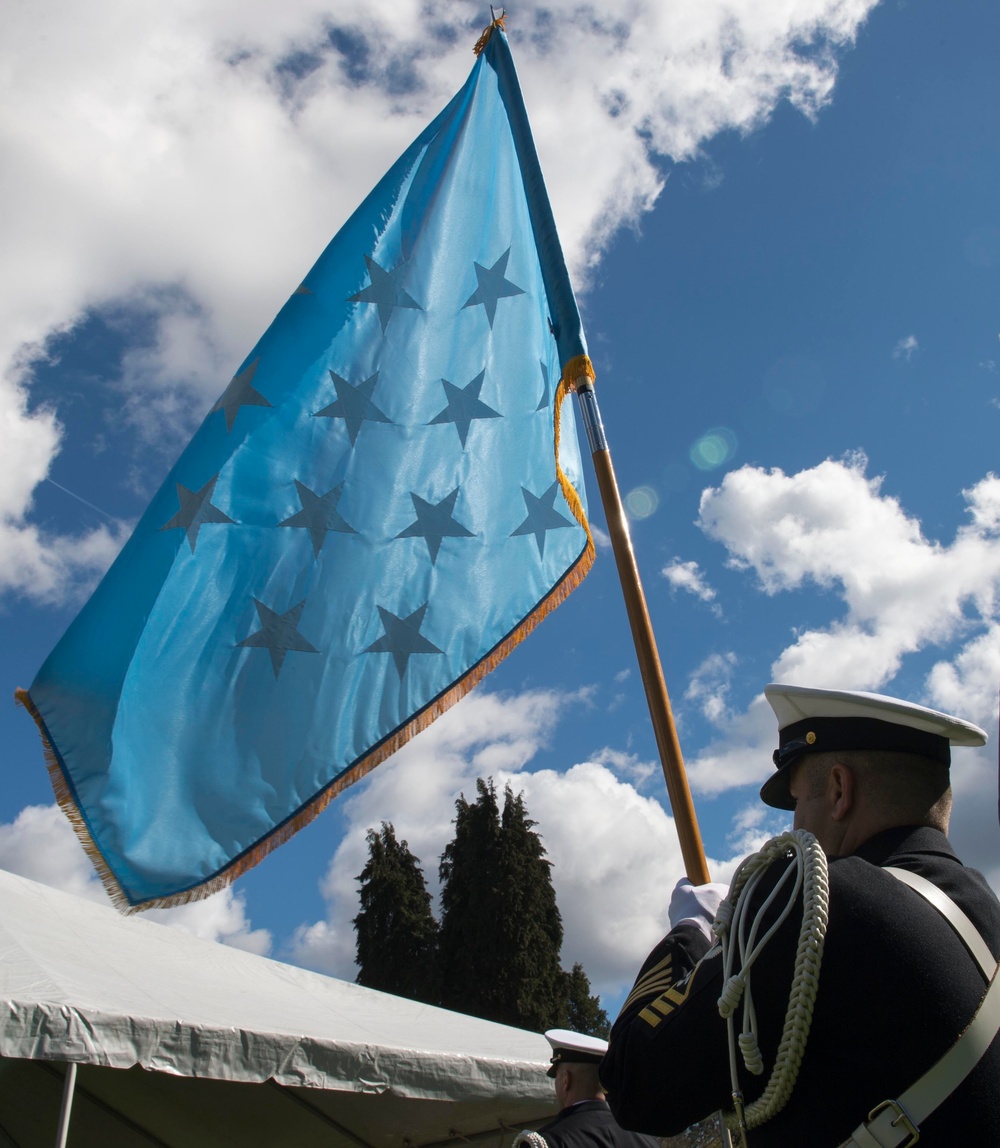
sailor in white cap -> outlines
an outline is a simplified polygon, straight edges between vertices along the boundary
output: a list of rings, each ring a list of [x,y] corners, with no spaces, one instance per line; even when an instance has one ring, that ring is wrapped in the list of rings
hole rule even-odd
[[[1000,948],[1000,903],[980,873],[963,866],[948,842],[951,747],[984,745],[986,733],[968,722],[915,704],[875,694],[772,685],[764,690],[780,725],[774,772],[760,792],[767,805],[794,811],[794,828],[815,836],[788,833],[738,869],[732,893],[711,928],[715,901],[705,887],[678,889],[689,910],[648,958],[614,1027],[601,1074],[612,1110],[623,1126],[656,1135],[673,1135],[717,1109],[728,1111],[737,1136],[753,1148],[902,1148],[920,1141],[921,1148],[1000,1146],[1000,977],[995,977]]]
[[[607,1050],[608,1041],[569,1030],[553,1029],[544,1033],[553,1051],[547,1075],[554,1080],[556,1099],[560,1110],[554,1119],[534,1133],[521,1133],[517,1143],[527,1148],[659,1148],[659,1141],[653,1137],[625,1131],[618,1126],[610,1110],[598,1077],[598,1068]]]

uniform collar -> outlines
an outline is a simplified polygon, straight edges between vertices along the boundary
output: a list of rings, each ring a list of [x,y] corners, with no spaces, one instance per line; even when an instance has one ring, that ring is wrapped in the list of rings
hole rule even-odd
[[[933,854],[947,858],[961,864],[945,835],[938,830],[927,826],[898,826],[883,831],[870,838],[859,847],[853,855],[879,866],[885,866],[901,855],[917,853],[924,854]]]
[[[579,1112],[597,1110],[606,1110],[610,1112],[610,1108],[606,1101],[594,1099],[590,1099],[577,1102],[561,1110],[557,1115],[556,1120]]]

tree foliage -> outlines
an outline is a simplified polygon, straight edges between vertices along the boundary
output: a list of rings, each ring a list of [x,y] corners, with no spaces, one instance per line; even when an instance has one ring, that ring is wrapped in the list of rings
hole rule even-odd
[[[515,795],[507,786],[501,822],[500,875],[503,928],[499,955],[502,966],[502,1015],[496,1018],[506,1023],[540,1031],[553,1027],[565,1027],[568,1002],[565,978],[560,965],[563,928],[551,877],[551,863],[547,860],[541,839],[527,813],[522,794]]]
[[[502,813],[493,782],[477,781],[478,800],[470,804],[463,795],[456,803],[455,837],[446,849],[440,865],[442,913],[440,943],[443,1003],[450,1008],[504,1023],[539,1030],[563,1024],[567,1009],[566,986],[559,962],[562,926],[544,848],[526,811],[522,796],[506,788]]]
[[[357,962],[359,966],[357,982],[367,987],[430,1003],[436,1003],[438,998],[437,961],[437,924],[431,912],[431,901],[419,863],[409,849],[406,841],[397,841],[392,824],[383,822],[380,832],[370,828],[367,835],[369,854],[367,863],[359,876],[361,910],[355,919]]]
[[[609,1038],[611,1025],[606,1012],[600,1005],[600,998],[596,995],[591,995],[591,985],[580,962],[574,964],[572,972],[562,974],[566,979],[566,989],[568,1001],[567,1027],[574,1031],[605,1039]]]
[[[405,841],[397,842],[391,823],[368,831],[369,859],[361,875],[361,910],[356,918],[358,983],[499,1022],[538,1031],[558,1027],[606,1037],[609,1021],[579,962],[567,973],[560,966],[563,927],[545,849],[520,793],[504,789],[502,810],[493,780],[477,779],[477,798],[471,802],[462,794],[455,803],[454,835],[439,861],[441,926],[434,921],[422,872]]]
[[[442,981],[442,1003],[445,1007],[494,1020],[500,1008],[497,954],[501,938],[501,891],[499,883],[500,827],[495,786],[480,779],[477,783],[478,799],[470,804],[462,794],[456,802],[455,834],[442,855],[439,870],[441,885],[441,919],[439,943],[439,963]]]

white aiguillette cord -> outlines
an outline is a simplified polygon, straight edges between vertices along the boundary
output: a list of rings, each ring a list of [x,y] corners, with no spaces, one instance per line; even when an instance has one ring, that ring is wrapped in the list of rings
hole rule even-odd
[[[735,875],[728,899],[723,902],[713,926],[722,943],[724,985],[719,1002],[720,1015],[726,1018],[734,1111],[724,1114],[727,1124],[745,1146],[747,1130],[759,1126],[783,1108],[794,1089],[811,1024],[828,918],[829,889],[827,860],[815,837],[803,829],[779,834],[741,864]],[[784,1028],[771,1075],[761,1096],[745,1107],[739,1085],[736,1052],[737,1042],[747,1070],[761,1076],[765,1066],[757,1041],[757,1022],[751,992],[751,969],[766,945],[794,908],[801,890],[803,898],[803,913]],[[791,861],[770,893],[751,919],[749,904],[766,870],[777,860]],[[765,916],[783,891],[788,899],[772,925],[757,939]],[[735,1033],[735,1012],[743,1000],[743,1029],[737,1041]]]
[[[517,1134],[512,1143],[511,1148],[549,1148],[547,1141],[537,1132],[530,1130],[523,1130]]]

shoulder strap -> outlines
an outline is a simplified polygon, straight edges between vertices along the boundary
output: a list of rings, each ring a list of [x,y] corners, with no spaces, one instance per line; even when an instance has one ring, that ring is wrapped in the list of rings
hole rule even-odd
[[[961,908],[937,886],[922,876],[911,871],[887,866],[885,870],[922,896],[946,918],[979,965],[988,983],[992,977],[998,963],[981,935]]]
[[[985,1054],[1000,1028],[1000,969],[981,935],[963,911],[933,883],[909,871],[886,867],[887,871],[924,897],[943,914],[969,949],[987,978],[989,987],[971,1022],[955,1043],[922,1077],[896,1100],[886,1100],[873,1109],[865,1122],[858,1126],[840,1148],[907,1148],[918,1140],[920,1125],[961,1083]]]

